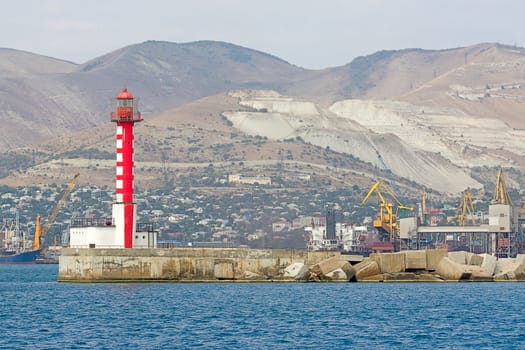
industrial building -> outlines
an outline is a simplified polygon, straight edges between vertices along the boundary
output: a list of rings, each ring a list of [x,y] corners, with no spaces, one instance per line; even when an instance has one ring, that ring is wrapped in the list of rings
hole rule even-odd
[[[514,206],[505,187],[502,170],[499,170],[495,192],[488,209],[488,220],[476,224],[474,219],[476,215],[471,195],[468,190],[464,191],[454,216],[448,219],[450,225],[438,226],[430,217],[431,209],[426,207],[427,192],[424,187],[418,214],[412,207],[404,205],[390,186],[382,180],[378,180],[371,188],[362,201],[363,206],[375,193],[379,200],[378,212],[373,222],[376,233],[358,232],[344,223],[336,223],[334,209],[328,208],[326,216],[326,225],[317,228],[313,225],[304,228],[307,239],[307,250],[354,250],[358,248],[360,252],[390,252],[406,250],[437,249],[445,249],[449,251],[466,251],[478,254],[486,253],[499,257],[513,257],[524,251],[523,232],[525,225],[525,209]],[[454,225],[451,221],[458,221]],[[362,240],[355,240],[358,236]]]

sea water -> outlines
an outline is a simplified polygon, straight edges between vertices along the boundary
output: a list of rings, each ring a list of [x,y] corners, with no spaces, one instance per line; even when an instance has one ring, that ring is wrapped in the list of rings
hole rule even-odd
[[[56,283],[57,265],[0,265],[0,348],[5,349],[210,349],[503,349],[525,349],[525,283],[194,283],[95,283]]]

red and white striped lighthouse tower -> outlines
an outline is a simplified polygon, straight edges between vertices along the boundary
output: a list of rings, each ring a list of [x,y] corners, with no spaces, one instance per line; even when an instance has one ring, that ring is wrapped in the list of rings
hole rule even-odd
[[[117,106],[115,111],[110,114],[111,121],[117,123],[116,136],[116,201],[113,207],[113,217],[115,221],[116,237],[117,243],[123,243],[124,248],[133,248],[133,239],[136,229],[136,211],[133,199],[133,127],[135,122],[139,122],[143,120],[137,106],[138,105],[132,94],[124,87],[117,97]]]

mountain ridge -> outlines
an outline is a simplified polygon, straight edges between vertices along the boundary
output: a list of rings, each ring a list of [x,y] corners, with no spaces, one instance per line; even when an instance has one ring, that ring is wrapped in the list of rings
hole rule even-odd
[[[330,155],[311,158],[312,164],[330,164],[337,158],[349,168],[357,161],[373,164],[377,148],[394,173],[411,181],[413,173],[404,171],[403,158],[408,157],[423,168],[438,158],[443,171],[467,172],[472,163],[469,159],[479,159],[479,165],[495,166],[499,164],[523,169],[523,153],[520,145],[500,143],[496,138],[519,138],[518,130],[525,127],[520,117],[525,110],[523,88],[525,60],[524,49],[505,45],[486,43],[460,48],[437,50],[408,49],[383,51],[357,58],[343,66],[314,70],[298,67],[272,55],[224,42],[204,41],[181,44],[153,40],[121,48],[81,64],[76,64],[36,55],[34,66],[25,67],[32,54],[22,53],[21,67],[9,68],[16,62],[11,55],[18,52],[0,50],[0,69],[7,72],[0,80],[0,120],[3,124],[0,151],[8,151],[41,161],[39,170],[57,154],[81,154],[83,149],[96,149],[111,155],[109,112],[113,109],[111,100],[125,84],[141,101],[140,107],[147,122],[143,130],[152,129],[142,137],[153,139],[160,135],[161,147],[150,141],[144,143],[145,157],[164,162],[209,162],[224,156],[227,147],[236,163],[254,158],[235,145],[242,139],[247,148],[261,159],[282,159],[284,151],[296,161],[327,147]],[[318,133],[329,119],[352,123],[354,139],[367,135],[355,148],[338,148],[337,138],[341,128],[331,127],[333,140],[327,143],[328,134],[304,144],[306,133]],[[274,138],[263,145],[260,138],[270,136],[256,132],[250,124],[269,116],[289,126],[310,114],[315,115],[309,128],[300,125],[289,130],[291,135]],[[196,142],[189,135],[206,125],[191,128],[191,117],[204,119],[223,130],[219,139],[209,129],[198,143],[203,156],[191,158],[171,156],[175,151],[195,149],[182,142]],[[471,141],[461,134],[449,136],[446,128],[430,129],[443,114],[453,123],[472,123]],[[244,104],[242,96],[232,97],[231,91],[263,92],[259,97],[273,103],[269,106]],[[188,114],[181,140],[174,142],[179,125],[172,124],[170,111],[175,108]],[[367,121],[382,114],[391,116],[399,124],[387,127],[389,119],[378,125]],[[453,190],[469,185],[480,186],[468,179],[468,174]],[[409,148],[430,141],[439,146],[434,152],[431,144],[419,150]],[[225,151],[221,154],[210,149],[212,139]],[[493,119],[506,123],[509,127],[489,127]],[[199,114],[199,102],[208,105],[208,114]],[[407,130],[429,136],[417,141]],[[493,130],[486,140],[476,130]],[[291,138],[297,141],[295,146],[283,141]],[[417,123],[417,128],[407,129],[407,123]],[[292,109],[302,105],[298,116]],[[311,112],[301,110],[310,103]],[[380,147],[378,141],[382,138],[387,141]],[[343,159],[343,153],[355,158]],[[391,149],[402,150],[398,156]],[[453,167],[445,164],[458,161]],[[433,116],[432,109],[441,111]],[[343,101],[355,101],[353,106]],[[87,141],[78,140],[83,134]],[[59,142],[70,138],[73,142]],[[217,106],[209,106],[211,100]]]

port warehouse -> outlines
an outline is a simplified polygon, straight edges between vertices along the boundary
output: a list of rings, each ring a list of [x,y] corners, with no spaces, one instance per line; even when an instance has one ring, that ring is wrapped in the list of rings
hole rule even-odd
[[[520,220],[519,209],[505,204],[491,204],[489,207],[488,224],[461,226],[417,226],[415,237],[414,237],[412,225],[401,225],[400,237],[405,239],[410,243],[406,244],[417,249],[427,249],[444,248],[448,250],[463,250],[475,253],[487,253],[502,257],[510,257],[523,252],[523,224],[525,221]],[[414,238],[416,242],[415,247],[411,242]]]

